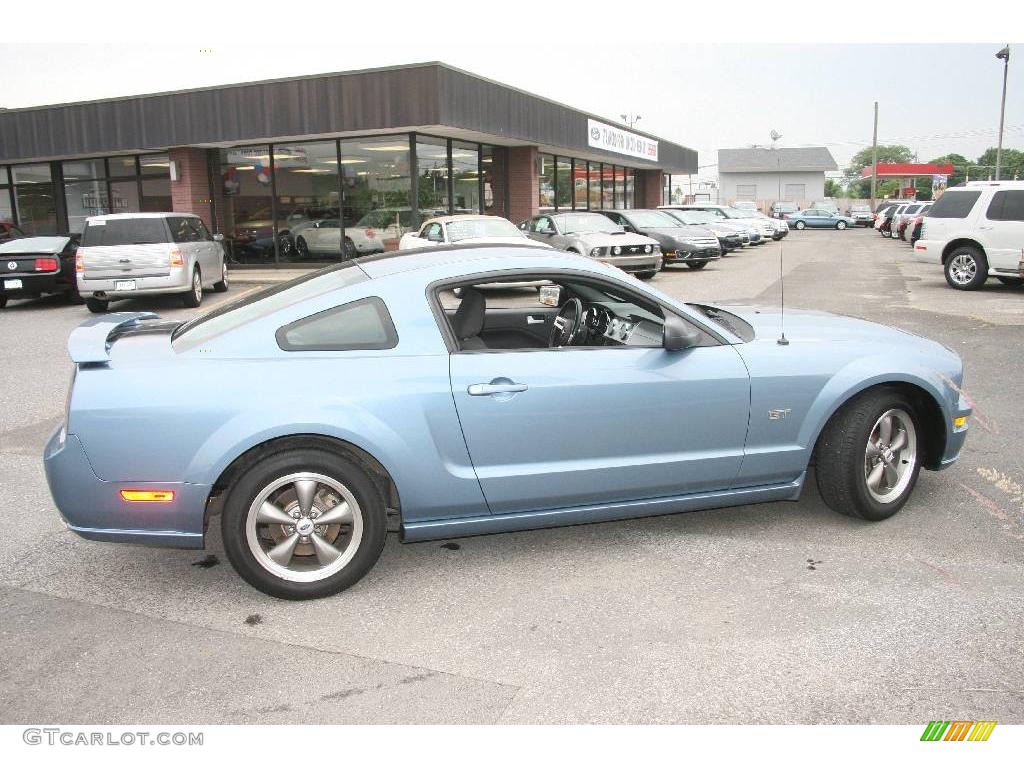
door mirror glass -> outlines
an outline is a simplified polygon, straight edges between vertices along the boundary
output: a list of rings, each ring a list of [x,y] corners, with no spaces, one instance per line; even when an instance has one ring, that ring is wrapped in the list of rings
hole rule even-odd
[[[695,347],[700,339],[699,333],[683,320],[674,314],[666,313],[663,329],[663,346],[668,351],[677,351]]]
[[[561,287],[556,285],[548,285],[539,287],[539,301],[542,305],[550,307],[558,307],[561,303]]]

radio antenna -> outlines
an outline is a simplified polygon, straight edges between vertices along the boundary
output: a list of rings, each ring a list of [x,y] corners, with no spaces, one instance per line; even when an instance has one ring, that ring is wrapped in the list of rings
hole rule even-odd
[[[779,256],[780,292],[780,336],[777,340],[777,345],[789,345],[790,341],[786,338],[784,330],[784,313],[785,309],[784,292],[783,252],[783,240],[786,238],[782,238],[779,242],[780,249]]]

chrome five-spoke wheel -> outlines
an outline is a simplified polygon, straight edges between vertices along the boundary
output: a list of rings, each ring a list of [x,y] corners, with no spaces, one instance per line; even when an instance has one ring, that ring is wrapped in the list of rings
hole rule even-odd
[[[900,497],[912,480],[918,459],[917,448],[917,436],[913,421],[908,413],[900,409],[889,409],[879,417],[870,433],[865,450],[864,465],[865,480],[868,492],[874,500],[881,504],[887,504]]]
[[[246,541],[253,556],[264,569],[282,579],[294,582],[312,582],[324,579],[342,570],[350,561],[359,547],[363,532],[363,515],[356,497],[347,487],[334,479],[314,472],[301,472],[280,477],[258,492],[249,509],[246,524]]]

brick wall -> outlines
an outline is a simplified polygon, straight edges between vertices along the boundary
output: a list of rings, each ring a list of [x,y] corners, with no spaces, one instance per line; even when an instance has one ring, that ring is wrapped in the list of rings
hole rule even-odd
[[[170,181],[172,210],[176,212],[184,212],[198,214],[212,231],[215,227],[211,217],[209,174],[206,149],[188,147],[170,148],[169,159],[177,165],[178,179]]]
[[[539,209],[539,198],[537,164],[538,152],[536,147],[511,147],[508,152],[509,199],[508,204],[508,218],[516,224],[538,213]]]
[[[659,170],[648,170],[637,170],[635,182],[636,187],[635,191],[636,203],[636,208],[655,208],[662,204],[663,186],[663,173]]]

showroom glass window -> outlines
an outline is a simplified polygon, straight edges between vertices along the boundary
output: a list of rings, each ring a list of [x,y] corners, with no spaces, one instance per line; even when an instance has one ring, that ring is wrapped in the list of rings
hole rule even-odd
[[[491,215],[507,217],[508,213],[505,194],[507,174],[507,148],[483,145],[481,153],[481,166],[483,177],[484,213]]]
[[[447,214],[449,209],[448,157],[446,140],[421,136],[417,136],[416,145],[417,173],[417,189],[420,219],[417,224],[433,216]]]
[[[556,207],[559,209],[572,209],[572,159],[565,157],[556,157],[556,182],[555,186],[556,200]]]
[[[120,156],[107,159],[108,179],[111,213],[127,213],[140,211],[140,195],[137,162],[136,156]],[[156,208],[155,211],[170,211],[170,205],[168,200],[167,207]],[[65,170],[65,182],[67,177]]]
[[[220,184],[224,203],[220,214],[226,254],[229,261],[241,264],[273,263],[275,259],[271,158],[269,145],[220,149]]]
[[[274,171],[279,250],[279,260],[283,262],[335,261],[341,258],[341,231],[339,226],[320,226],[327,220],[335,221],[340,217],[337,145],[335,141],[273,145]],[[310,236],[310,230],[321,229],[314,237]]]
[[[538,192],[538,207],[542,211],[555,209],[555,186],[556,180],[554,155],[539,154],[537,160]]]
[[[589,208],[592,210],[600,210],[602,207],[602,188],[601,181],[603,170],[603,165],[599,163],[595,163],[591,162],[589,166],[588,188],[589,192]]]
[[[626,168],[624,172],[625,174],[625,198],[624,207],[627,209],[635,208],[635,171],[631,168]]]
[[[19,228],[27,235],[38,235],[57,234],[58,227],[55,192],[49,163],[30,165],[12,166],[11,170],[15,193],[15,201]]]
[[[412,179],[408,135],[401,135],[341,141],[341,157],[343,196],[342,222],[345,229],[345,249],[355,248],[360,255],[385,250],[397,250],[398,239],[413,226],[411,200]]]
[[[602,168],[601,193],[601,207],[604,209],[612,209],[615,207],[614,200],[614,187],[613,183],[614,175],[614,165],[603,164]]]
[[[145,155],[139,157],[139,171],[141,175],[141,198],[138,210],[145,212],[160,212],[172,210],[172,205],[170,187],[170,166],[169,157],[166,153]],[[111,173],[112,180],[119,175],[111,166]],[[119,185],[127,190],[128,186],[127,180]],[[112,190],[115,184],[119,182],[112,182]],[[200,210],[193,213],[201,214]]]
[[[574,191],[574,210],[588,210],[588,164],[586,160],[573,160],[573,167],[572,176]]]
[[[12,190],[10,186],[9,171],[7,167],[0,167],[0,223],[14,223],[14,211],[12,194]]]
[[[108,194],[106,164],[102,158],[83,160],[65,161],[62,165],[65,201],[67,206],[68,228],[71,233],[82,233],[87,217],[112,213]]]
[[[481,213],[479,174],[480,162],[479,144],[466,142],[453,141],[451,158],[453,177],[453,213]]]

